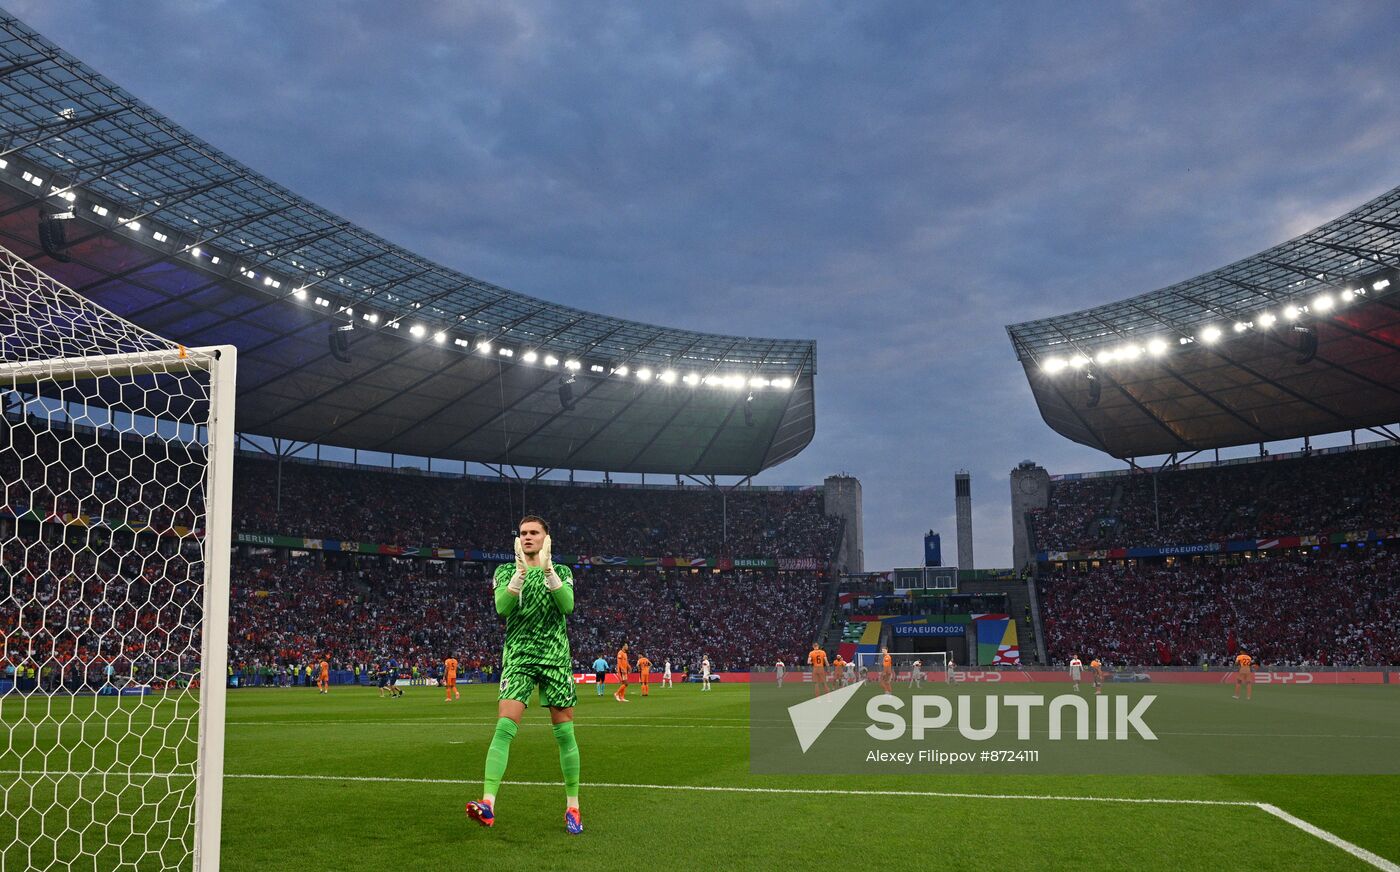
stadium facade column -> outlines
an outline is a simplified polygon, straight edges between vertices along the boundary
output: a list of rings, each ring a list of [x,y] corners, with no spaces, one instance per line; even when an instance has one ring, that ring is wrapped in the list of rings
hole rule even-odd
[[[972,518],[972,506],[970,488],[970,473],[966,471],[958,471],[955,475],[955,498],[957,546],[958,552],[958,568],[963,571],[969,571],[975,568],[973,549]]]
[[[827,477],[824,483],[824,512],[826,516],[841,518],[846,522],[840,550],[835,561],[838,571],[847,574],[856,574],[864,572],[863,555],[863,523],[862,486],[858,479],[852,476],[841,474]]]
[[[1048,507],[1048,497],[1050,486],[1049,474],[1044,468],[1028,460],[1022,462],[1010,474],[1011,520],[1013,531],[1013,566],[1019,572],[1034,565],[1036,553],[1039,547],[1031,533],[1028,516],[1033,511],[1042,511]]]

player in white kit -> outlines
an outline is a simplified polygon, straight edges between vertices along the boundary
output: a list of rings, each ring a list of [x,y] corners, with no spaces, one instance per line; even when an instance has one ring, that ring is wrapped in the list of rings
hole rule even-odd
[[[1079,685],[1082,675],[1082,669],[1083,665],[1081,660],[1077,654],[1073,654],[1069,663],[1069,671],[1074,691],[1079,691]]]
[[[915,660],[912,665],[911,669],[909,687],[921,687],[925,674],[922,670],[922,664],[920,660]]]
[[[782,687],[785,674],[785,666],[782,660],[778,660],[775,665],[776,682],[778,687]]]
[[[947,658],[945,669],[945,683],[952,686],[956,681],[955,668],[954,670],[955,662],[950,654]]]
[[[711,670],[710,660],[706,654],[702,659],[701,670],[702,668],[702,690],[707,691],[711,690],[710,682]]]
[[[673,687],[671,665],[669,659],[664,660],[664,669],[662,687]]]

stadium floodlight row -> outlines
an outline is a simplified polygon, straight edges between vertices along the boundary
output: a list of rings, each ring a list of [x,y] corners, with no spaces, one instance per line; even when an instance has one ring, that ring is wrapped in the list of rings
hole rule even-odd
[[[1314,230],[1234,263],[1171,286],[1091,309],[1006,327],[1045,421],[1064,436],[1119,457],[1164,455],[1388,425],[1400,419],[1400,345],[1394,338],[1400,322],[1400,191],[1399,187]]]
[[[237,413],[244,432],[371,450],[514,465],[707,475],[755,473],[797,454],[812,439],[815,342],[722,335],[644,324],[547,302],[473,278],[400,247],[296,195],[199,139],[8,14],[0,13],[0,225],[4,244],[61,281],[135,323],[190,345],[238,345],[245,377]]]

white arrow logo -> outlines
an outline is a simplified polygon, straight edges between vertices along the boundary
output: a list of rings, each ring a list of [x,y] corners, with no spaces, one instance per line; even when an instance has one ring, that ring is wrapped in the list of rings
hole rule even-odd
[[[855,683],[848,686],[787,708],[803,754],[810,748],[860,688],[860,683]]]

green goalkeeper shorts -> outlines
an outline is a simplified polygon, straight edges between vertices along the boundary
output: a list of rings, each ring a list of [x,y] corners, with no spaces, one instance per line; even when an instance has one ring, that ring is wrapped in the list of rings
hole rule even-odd
[[[527,664],[505,666],[501,674],[498,700],[515,700],[528,707],[535,688],[539,686],[541,703],[546,707],[567,708],[577,705],[577,698],[572,671],[568,668]]]

